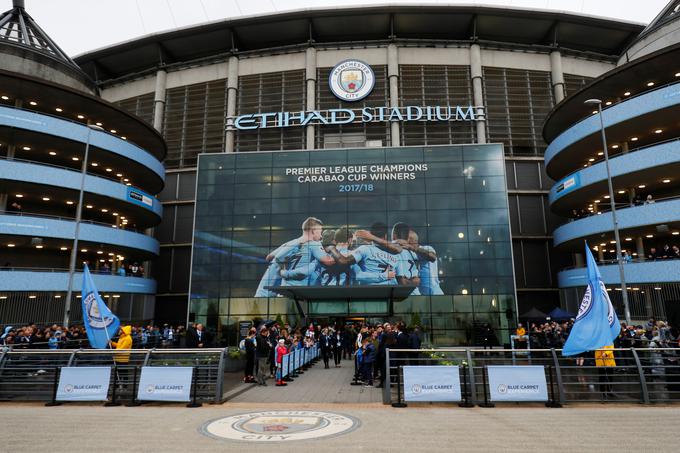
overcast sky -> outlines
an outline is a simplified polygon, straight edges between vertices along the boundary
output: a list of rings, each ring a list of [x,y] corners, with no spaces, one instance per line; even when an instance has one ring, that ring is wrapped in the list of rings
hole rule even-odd
[[[512,7],[558,10],[613,18],[644,23],[651,21],[669,0],[487,0],[480,1],[396,0],[387,1],[365,0],[25,0],[27,11],[50,36],[71,56],[145,35],[175,28],[241,16],[319,7],[338,7],[352,5],[379,4],[455,4],[498,5]],[[3,10],[11,8],[11,0],[0,0]]]

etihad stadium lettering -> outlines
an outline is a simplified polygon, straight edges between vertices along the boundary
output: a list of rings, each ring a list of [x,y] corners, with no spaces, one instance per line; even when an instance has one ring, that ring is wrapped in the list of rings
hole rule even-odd
[[[484,120],[483,115],[476,112],[477,107],[471,106],[407,106],[403,107],[366,107],[359,109],[334,109],[319,111],[279,112],[244,114],[233,119],[233,126],[239,130],[248,130],[270,128],[298,127],[316,124],[333,125],[356,123],[387,122],[406,122],[419,121],[424,122],[473,121]]]

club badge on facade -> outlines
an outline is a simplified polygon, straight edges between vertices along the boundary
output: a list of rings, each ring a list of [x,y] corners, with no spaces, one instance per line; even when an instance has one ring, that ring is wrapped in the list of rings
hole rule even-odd
[[[351,102],[361,100],[370,94],[375,84],[375,76],[373,70],[365,63],[361,61],[352,59],[340,62],[332,69],[329,78],[329,85],[332,92],[335,96],[342,100]]]

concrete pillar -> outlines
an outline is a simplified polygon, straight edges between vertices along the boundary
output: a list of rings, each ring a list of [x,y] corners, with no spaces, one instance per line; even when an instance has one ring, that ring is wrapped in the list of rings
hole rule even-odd
[[[581,253],[574,253],[573,255],[574,259],[575,267],[584,267],[585,265],[584,255]]]
[[[316,110],[316,90],[317,68],[317,60],[316,56],[317,52],[315,48],[311,47],[306,49],[305,61],[306,65],[306,110],[309,111]],[[315,125],[311,124],[306,127],[306,149],[311,150],[315,149]]]
[[[602,246],[599,246],[598,249],[598,261],[600,262],[604,261],[604,251]]]
[[[225,144],[225,152],[230,153],[235,151],[235,138],[236,130],[233,124],[234,118],[236,115],[236,107],[238,95],[238,71],[239,61],[237,56],[230,56],[228,64],[227,99],[227,110],[226,114],[227,118],[227,124]]]
[[[166,99],[167,77],[167,71],[164,69],[159,69],[156,74],[156,80],[154,98],[154,113],[153,126],[157,131],[162,132]]]
[[[476,109],[476,114],[477,118],[476,125],[476,129],[477,143],[483,144],[487,142],[486,121],[486,113],[484,109],[484,103],[482,81],[481,50],[479,44],[472,44],[470,47],[470,66],[473,94],[473,102]]]
[[[638,259],[642,260],[646,260],[646,254],[644,248],[643,241],[643,237],[639,236],[635,238],[636,246],[636,252],[638,255]]]
[[[562,101],[566,96],[564,77],[562,67],[561,52],[555,50],[550,53],[551,78],[554,96],[556,104]]]
[[[389,85],[389,95],[390,107],[395,108],[399,107],[398,76],[399,78],[398,49],[395,44],[389,44],[387,50],[387,65]],[[390,124],[391,130],[391,146],[400,146],[400,126],[398,122],[394,121]]]
[[[650,318],[654,317],[659,315],[654,313],[652,297],[650,292],[651,286],[646,288],[648,289],[644,291],[644,296],[643,294],[645,305],[645,309],[647,313],[647,317]]]

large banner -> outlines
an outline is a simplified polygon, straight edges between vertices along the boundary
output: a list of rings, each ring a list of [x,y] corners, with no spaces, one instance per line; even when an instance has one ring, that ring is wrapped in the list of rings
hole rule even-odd
[[[403,366],[404,396],[405,401],[418,402],[456,402],[462,399],[458,366]]]
[[[490,394],[490,399],[495,402],[548,401],[548,394],[545,374],[545,370],[543,366],[487,366],[488,374]]]
[[[495,144],[463,148],[458,146],[385,148],[206,155],[200,155],[192,269],[192,298],[227,297],[233,298],[290,297],[286,287],[409,286],[411,296],[433,296],[471,294],[470,276],[477,278],[485,294],[513,294],[510,236],[502,148]]]
[[[111,367],[63,367],[61,370],[56,397],[56,401],[106,401],[108,398],[108,393],[111,375]]]
[[[193,367],[142,367],[141,375],[139,383],[137,399],[149,401],[165,401],[186,402],[190,401],[190,396]]]

